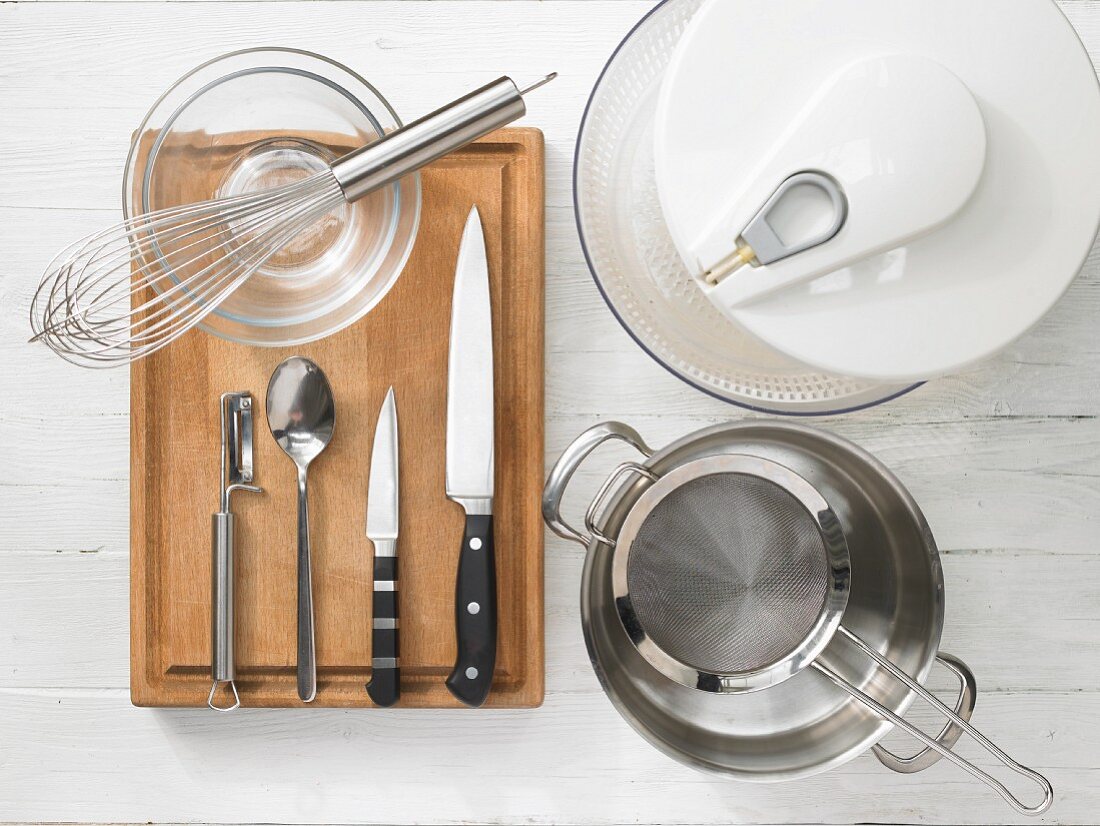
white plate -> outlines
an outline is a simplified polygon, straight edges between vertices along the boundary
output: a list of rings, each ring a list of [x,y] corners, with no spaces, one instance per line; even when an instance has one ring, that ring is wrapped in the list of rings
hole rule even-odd
[[[699,287],[734,321],[786,355],[823,370],[889,382],[915,381],[956,372],[998,352],[1035,325],[1056,303],[1082,268],[1100,227],[1100,88],[1089,56],[1060,10],[1049,0],[893,0],[884,3],[862,0],[710,0],[695,16],[677,47],[661,90],[655,139],[657,180],[663,213],[681,257],[696,276],[701,275],[699,251],[706,231],[739,193],[752,192],[755,176],[814,93],[852,62],[877,56],[912,55],[940,64],[963,82],[975,99],[986,128],[985,164],[973,196],[944,225],[924,229],[924,234],[822,274],[746,301],[732,299],[733,289]],[[956,140],[952,129],[939,122],[920,138],[930,145]],[[763,202],[742,203],[749,217]],[[781,276],[793,259],[772,266]]]

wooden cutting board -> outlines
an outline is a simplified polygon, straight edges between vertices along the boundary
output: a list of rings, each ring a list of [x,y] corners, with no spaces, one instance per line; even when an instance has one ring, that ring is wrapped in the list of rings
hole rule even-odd
[[[455,660],[454,587],[464,514],[444,493],[446,380],[453,276],[462,230],[471,206],[478,205],[486,231],[495,330],[498,656],[489,707],[535,707],[542,703],[544,680],[543,605],[543,528],[539,508],[543,473],[544,163],[542,134],[536,129],[505,129],[423,170],[423,209],[416,247],[402,277],[382,303],[357,324],[326,340],[289,349],[253,349],[195,331],[131,369],[131,697],[137,706],[204,706],[210,686],[211,515],[219,508],[219,396],[228,391],[251,391],[255,401],[256,482],[265,493],[237,495],[232,501],[236,519],[236,661],[242,707],[301,707],[296,692],[296,494],[294,466],[271,438],[264,411],[267,382],[273,369],[289,355],[304,355],[322,366],[334,388],[337,420],[332,444],[310,468],[310,498],[318,673],[317,707],[369,707],[364,685],[370,679],[372,548],[365,536],[365,507],[373,432],[386,390],[395,387],[400,425],[401,477],[400,583],[402,707],[458,708],[443,683]]]

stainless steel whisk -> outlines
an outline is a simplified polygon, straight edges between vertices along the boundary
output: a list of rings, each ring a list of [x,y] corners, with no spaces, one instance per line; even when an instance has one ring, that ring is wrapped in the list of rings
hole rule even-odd
[[[510,78],[504,77],[334,162],[329,168],[296,182],[256,193],[206,201],[140,215],[89,236],[64,249],[48,266],[30,307],[33,341],[42,341],[61,357],[82,367],[103,368],[127,364],[163,348],[201,322],[287,244],[332,210],[357,200],[525,115],[524,95],[554,79],[556,72],[521,90]]]

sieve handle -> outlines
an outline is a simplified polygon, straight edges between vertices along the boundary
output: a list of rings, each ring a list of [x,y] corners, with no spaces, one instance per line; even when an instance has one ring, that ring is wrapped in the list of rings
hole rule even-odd
[[[564,452],[550,473],[544,491],[542,506],[543,518],[551,530],[557,535],[586,547],[592,542],[592,537],[582,533],[568,524],[561,515],[561,502],[574,475],[587,458],[600,446],[610,441],[623,441],[648,458],[655,453],[645,442],[637,431],[627,425],[616,422],[607,422],[596,426],[581,434]]]
[[[1040,803],[1030,806],[1021,801],[999,780],[916,727],[894,712],[859,689],[819,660],[812,665],[838,686],[882,718],[890,722],[994,790],[1019,813],[1031,816],[1041,815],[1051,807],[1054,795],[1053,788],[1048,779],[1034,770],[1024,766],[1013,759],[960,716],[956,714],[909,675],[843,626],[839,626],[838,634],[844,636],[891,675],[903,683],[977,742],[992,756],[1012,771],[1032,781],[1043,790],[1044,796]]]
[[[954,711],[963,720],[970,721],[975,707],[977,690],[975,677],[969,667],[962,660],[941,651],[936,660],[955,675],[959,681],[960,687],[959,694]],[[926,770],[941,760],[943,755],[929,747],[910,757],[901,757],[880,745],[875,745],[873,751],[878,760],[887,768],[898,773],[913,774]],[[941,745],[949,749],[955,745],[965,731],[953,721],[949,721],[935,739]]]

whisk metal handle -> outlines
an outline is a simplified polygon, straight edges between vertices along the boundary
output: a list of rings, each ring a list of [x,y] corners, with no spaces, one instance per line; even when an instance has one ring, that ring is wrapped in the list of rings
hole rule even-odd
[[[336,161],[331,170],[349,202],[355,201],[523,116],[526,112],[523,95],[511,78],[503,77],[394,132]]]

